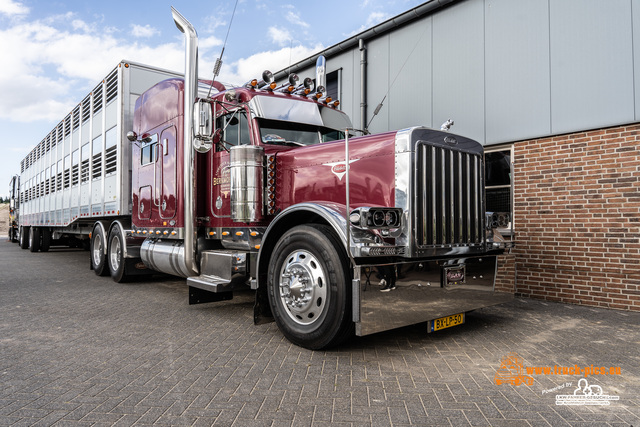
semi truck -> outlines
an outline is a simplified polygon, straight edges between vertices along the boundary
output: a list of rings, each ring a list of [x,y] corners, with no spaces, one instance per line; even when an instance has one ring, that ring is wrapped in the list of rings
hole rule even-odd
[[[463,323],[466,312],[511,300],[513,295],[494,291],[498,256],[510,247],[496,230],[505,215],[485,212],[483,145],[463,136],[419,126],[373,135],[355,131],[347,114],[309,77],[301,82],[295,74],[279,85],[269,71],[241,86],[228,87],[216,81],[198,79],[196,31],[189,21],[172,7],[174,23],[186,36],[185,75],[124,60],[38,144],[20,164],[20,220],[16,234],[22,248],[46,253],[52,241],[87,247],[92,271],[120,282],[137,275],[158,272],[186,278],[190,304],[230,300],[240,288],[255,291],[254,322],[274,321],[291,342],[313,350],[336,346],[355,334],[359,336],[429,321],[429,331]]]

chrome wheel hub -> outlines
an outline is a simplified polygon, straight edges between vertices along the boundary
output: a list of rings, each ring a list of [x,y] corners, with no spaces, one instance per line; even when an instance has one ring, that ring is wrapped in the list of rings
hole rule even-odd
[[[286,259],[279,276],[279,290],[281,302],[287,308],[287,312],[292,320],[301,325],[310,325],[320,318],[325,306],[328,282],[324,271],[318,259],[308,251],[298,250],[291,253]]]
[[[104,252],[101,235],[98,234],[95,238],[94,240],[93,249],[93,264],[94,266],[98,266],[101,262],[103,252]]]
[[[110,263],[114,271],[116,271],[119,269],[121,250],[120,243],[119,239],[113,239],[111,243],[110,259]]]

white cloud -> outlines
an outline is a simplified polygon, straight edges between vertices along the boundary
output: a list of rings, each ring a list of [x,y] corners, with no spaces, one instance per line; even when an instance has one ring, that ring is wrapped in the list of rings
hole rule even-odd
[[[274,27],[269,27],[268,32],[269,38],[270,36],[271,41],[281,46],[289,45],[292,39],[290,32],[286,29]]]
[[[231,64],[227,68],[223,67],[220,80],[224,82],[231,82],[235,84],[243,84],[254,78],[259,78],[264,70],[268,70],[275,72],[285,68],[289,65],[300,61],[311,56],[325,48],[321,45],[317,45],[313,47],[298,46],[291,48],[287,47],[274,51],[268,51],[257,53],[248,57],[237,61]],[[302,78],[308,76],[299,76]]]
[[[3,71],[0,76],[0,119],[14,122],[59,121],[123,59],[180,72],[184,72],[184,42],[180,34],[163,44],[154,45],[144,40],[133,41],[122,36],[122,32],[96,30],[103,25],[77,19],[73,12],[28,22],[21,19],[0,29],[0,39],[3,45]],[[275,72],[312,55],[324,48],[319,45],[313,47],[291,46],[289,30],[272,27],[269,35],[283,47],[277,50],[261,52],[222,66],[220,81],[239,85],[261,74],[264,69],[270,69]],[[211,54],[213,48],[221,46],[221,40],[213,36],[199,38],[200,76],[209,79],[216,55]]]
[[[22,2],[18,2],[11,0],[0,0],[0,14],[3,14],[9,16],[24,15],[28,14],[30,9],[26,6],[21,3]]]
[[[146,38],[150,38],[161,33],[156,29],[147,24],[147,25],[143,26],[135,24],[133,24],[131,33],[135,37]]]
[[[392,17],[386,13],[380,12],[371,12],[368,16],[365,24],[358,29],[346,35],[348,36],[352,36],[374,27],[374,26],[383,22]]]
[[[302,20],[298,13],[292,11],[288,11],[285,17],[287,21],[293,24],[300,26],[304,28],[309,28],[310,26],[308,23]]]
[[[16,24],[0,31],[0,38],[3,42],[3,71],[0,75],[0,117],[13,121],[24,122],[39,120],[56,120],[61,118],[120,61],[125,59],[183,72],[184,64],[184,53],[182,41],[151,46],[117,38],[111,33],[92,32],[92,25],[79,20],[70,21],[65,14],[45,20]],[[78,95],[79,88],[83,91]]]

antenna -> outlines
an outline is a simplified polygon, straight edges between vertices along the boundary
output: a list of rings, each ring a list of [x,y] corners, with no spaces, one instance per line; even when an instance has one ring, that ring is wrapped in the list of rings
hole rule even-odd
[[[233,20],[234,18],[238,2],[238,0],[236,0],[228,28],[220,55],[216,60],[213,70],[213,78],[209,90],[207,97],[208,98],[210,97],[212,88],[213,88],[215,79],[219,74],[222,64],[222,59],[228,38]]]

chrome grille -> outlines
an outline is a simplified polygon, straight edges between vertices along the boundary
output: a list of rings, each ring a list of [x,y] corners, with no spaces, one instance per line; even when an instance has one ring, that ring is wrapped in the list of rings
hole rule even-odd
[[[417,246],[424,248],[450,247],[457,246],[472,246],[484,242],[483,224],[484,220],[483,177],[483,165],[481,157],[477,154],[462,152],[419,142],[417,146],[416,179],[416,208],[415,217]]]

